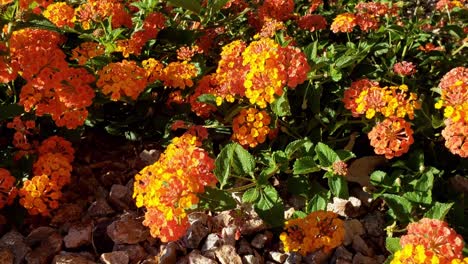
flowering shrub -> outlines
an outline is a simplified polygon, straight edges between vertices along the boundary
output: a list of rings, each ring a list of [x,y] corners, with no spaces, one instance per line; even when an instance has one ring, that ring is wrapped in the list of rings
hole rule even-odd
[[[133,195],[136,200],[137,207],[147,207],[143,224],[149,227],[153,236],[158,237],[163,241],[169,241],[176,240],[182,236],[188,227],[187,211],[197,204],[199,200],[196,194],[204,192],[204,187],[216,185],[216,179],[213,173],[214,165],[214,161],[204,149],[200,148],[201,143],[197,137],[191,134],[187,133],[182,136],[174,138],[171,143],[160,157],[158,161],[153,164],[146,167],[135,176],[134,193]]]
[[[402,237],[403,248],[391,250],[393,263],[463,263],[460,253],[461,238],[452,230],[467,238],[462,216],[467,204],[456,203],[464,198],[454,183],[467,174],[468,142],[466,43],[466,0],[444,0],[417,6],[407,1],[357,1],[287,0],[248,1],[239,0],[187,1],[122,1],[118,0],[86,1],[0,0],[0,158],[0,208],[16,206],[15,199],[31,214],[51,218],[73,179],[75,151],[69,141],[58,135],[68,135],[78,138],[85,133],[107,133],[137,142],[170,142],[158,161],[142,169],[135,177],[133,196],[138,207],[144,208],[145,224],[161,241],[173,241],[182,237],[189,226],[187,214],[198,209],[217,211],[232,209],[240,203],[249,203],[263,220],[272,227],[285,227],[280,238],[286,251],[296,251],[304,255],[317,250],[331,251],[343,241],[343,222],[332,213],[323,211],[330,200],[349,198],[348,181],[361,185],[387,214],[387,232],[392,235],[409,223],[408,234]],[[294,206],[297,218],[285,222],[284,210]],[[376,170],[367,163],[381,158],[387,162]],[[443,222],[419,220],[429,218],[443,220],[446,215],[452,229]],[[305,206],[289,203],[297,197],[305,200]],[[238,193],[243,197],[236,202],[231,193]],[[356,172],[357,167],[371,171]]]
[[[335,213],[324,211],[316,211],[301,219],[293,219],[285,222],[285,231],[279,236],[284,246],[284,250],[288,252],[293,251],[298,252],[303,255],[306,255],[319,249],[328,252],[337,247],[344,241],[344,230],[343,221],[339,219]]]

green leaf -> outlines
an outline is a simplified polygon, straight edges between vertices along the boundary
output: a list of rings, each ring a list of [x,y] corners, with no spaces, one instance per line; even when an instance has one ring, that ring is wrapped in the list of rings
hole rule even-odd
[[[220,10],[222,7],[226,5],[226,3],[230,0],[213,0],[208,2],[210,2],[210,4],[209,8],[211,8],[212,12],[216,12]]]
[[[435,202],[435,204],[424,214],[424,218],[425,217],[433,219],[444,220],[445,217],[454,204],[455,203],[445,203]]]
[[[411,204],[408,200],[401,196],[393,194],[382,194],[381,196],[385,201],[395,216],[399,221],[406,222],[404,223],[409,222],[411,213],[412,211],[412,206]]]
[[[260,197],[257,202],[254,206],[256,212],[262,219],[273,227],[283,226],[284,220],[284,207],[283,203],[276,190],[273,186],[267,185],[261,192]]]
[[[326,210],[327,206],[327,199],[325,195],[321,194],[317,194],[312,197],[312,199],[308,202],[306,210],[306,212],[309,213],[316,211],[322,210]]]
[[[205,103],[216,106],[216,99],[215,95],[211,94],[203,94],[199,96],[198,95],[197,100],[198,102]]]
[[[405,192],[402,196],[408,200],[414,203],[417,203],[424,204],[428,205],[432,203],[432,192],[430,191],[424,192],[413,191],[409,192]]]
[[[199,205],[203,208],[208,209],[214,211],[221,211],[228,210],[236,208],[236,202],[233,198],[229,192],[224,191],[209,187],[205,187],[205,192],[197,195],[200,199]]]
[[[215,162],[215,166],[214,173],[220,183],[221,190],[227,183],[230,175],[234,173],[240,176],[252,174],[255,166],[255,161],[252,155],[240,145],[236,143],[230,143],[223,148],[220,153],[217,157]]]
[[[350,198],[349,197],[348,188],[346,180],[342,177],[338,175],[332,175],[334,174],[328,172],[327,174],[331,174],[328,178],[328,183],[330,190],[334,196],[344,199]]]
[[[337,150],[336,153],[339,157],[339,159],[342,161],[346,161],[344,162],[348,161],[348,160],[356,157],[354,153],[350,151],[346,150]]]
[[[339,156],[338,155],[335,151],[325,144],[321,142],[320,142],[316,145],[315,149],[315,153],[316,151],[321,166],[326,167],[330,167],[335,162],[340,160]]]
[[[21,105],[17,104],[6,104],[4,105],[0,105],[0,121],[12,118],[21,114],[24,112],[24,108]]]
[[[260,196],[260,191],[255,187],[256,188],[251,188],[244,192],[242,198],[242,202],[247,203],[254,203]]]
[[[400,238],[388,237],[386,239],[386,249],[393,254],[394,253],[402,248],[400,244]]]
[[[314,157],[309,156],[305,156],[305,157],[300,158],[295,161],[293,167],[293,173],[296,174],[306,174],[315,172],[320,171],[320,167],[318,167],[313,158]]]
[[[287,180],[287,188],[289,192],[290,193],[296,195],[303,195],[306,197],[308,197],[311,190],[310,187],[310,182],[308,178],[309,177],[300,176],[294,175],[296,176],[290,176]]]
[[[296,152],[299,152],[300,149],[303,148],[307,147],[308,144],[311,148],[311,141],[307,138],[304,139],[301,139],[291,142],[286,146],[285,150],[286,156],[287,154],[288,159],[291,159]]]
[[[290,105],[287,97],[287,93],[285,92],[271,104],[271,108],[274,113],[278,116],[281,117],[286,116],[290,116],[291,114]]]
[[[372,185],[377,186],[382,186],[387,175],[387,173],[386,172],[377,170],[378,171],[374,171],[370,176],[370,181]]]
[[[182,7],[183,8],[191,11],[197,14],[199,13],[201,9],[201,5],[199,0],[169,0],[167,1],[178,7]]]
[[[340,81],[342,78],[342,74],[340,70],[334,67],[330,67],[330,75],[333,81],[336,82]]]

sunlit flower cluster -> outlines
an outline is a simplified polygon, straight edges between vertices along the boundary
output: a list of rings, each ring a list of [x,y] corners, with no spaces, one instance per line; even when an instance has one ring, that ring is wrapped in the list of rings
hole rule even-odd
[[[326,252],[329,252],[340,245],[344,239],[344,225],[342,220],[338,218],[338,215],[332,212],[326,211],[316,211],[301,219],[294,219],[286,221],[284,228],[285,232],[281,233],[280,238],[284,247],[284,251],[289,252],[297,252],[305,256],[310,253],[320,249]]]
[[[159,33],[159,31],[165,27],[166,17],[161,13],[157,12],[153,12],[147,16],[143,22],[143,25],[141,29],[133,33],[130,39],[116,41],[117,47],[116,51],[121,52],[126,59],[131,54],[140,55],[141,51],[148,40],[156,38]]]
[[[350,88],[346,89],[344,92],[344,96],[343,100],[345,108],[351,111],[351,112],[354,117],[358,117],[362,114],[356,110],[358,106],[356,102],[356,100],[360,95],[362,91],[370,89],[372,87],[379,86],[379,83],[375,81],[372,81],[368,79],[360,79],[360,80],[352,82]]]
[[[327,22],[323,16],[315,14],[308,14],[299,18],[297,21],[299,28],[313,32],[319,30],[327,29],[326,28]]]
[[[108,95],[110,94],[111,100],[116,101],[120,100],[123,95],[134,100],[136,100],[140,94],[147,86],[147,73],[145,69],[137,65],[135,61],[131,61],[123,60],[122,62],[110,63],[105,66],[98,72],[99,78],[96,84],[103,94]]]
[[[393,68],[393,72],[396,74],[403,76],[408,76],[412,75],[416,73],[416,65],[413,64],[415,63],[405,61],[401,61],[394,64]]]
[[[144,168],[135,177],[134,192],[133,196],[136,200],[137,207],[146,207],[147,210],[143,224],[149,227],[153,237],[158,237],[164,242],[176,240],[180,238],[185,232],[188,227],[187,211],[193,208],[198,202],[198,198],[196,194],[204,192],[204,187],[216,185],[216,179],[213,173],[214,165],[214,161],[204,149],[200,148],[201,143],[197,137],[191,134],[187,133],[182,136],[174,138],[168,146],[157,162]]]
[[[380,24],[380,18],[387,15],[390,16],[398,16],[398,8],[394,5],[390,6],[384,3],[370,2],[359,2],[355,7],[356,13],[347,13],[339,14],[333,21],[331,25],[331,29],[334,33],[343,32],[352,32],[355,26],[358,25],[362,31],[376,30]]]
[[[397,251],[394,255],[392,260],[389,264],[436,264],[440,263],[439,259],[436,255],[430,254],[432,255],[426,255],[426,249],[423,245],[419,245],[407,244],[402,249]]]
[[[36,116],[50,115],[55,122],[57,126],[73,129],[83,124],[88,114],[86,108],[91,105],[94,97],[94,91],[90,85],[95,81],[94,76],[83,68],[73,68],[68,66],[64,53],[59,46],[62,41],[62,37],[58,33],[40,29],[34,29],[28,28],[13,32],[10,42],[10,50],[12,61],[18,67],[20,75],[28,82],[21,89],[19,104],[24,106],[25,111],[30,112],[34,109]]]
[[[431,260],[436,257],[438,263],[444,264],[453,263],[452,260],[457,260],[461,261],[464,244],[462,237],[453,229],[449,227],[447,223],[443,221],[435,219],[423,218],[417,222],[411,223],[407,226],[408,233],[401,237],[400,243],[403,248],[399,254],[395,254],[396,261],[401,261],[394,263],[412,263],[402,261],[405,258],[413,258],[418,261],[413,263],[431,263],[432,262],[424,262],[426,259]]]
[[[60,186],[46,175],[41,175],[39,176],[35,176],[31,179],[27,180],[23,183],[23,187],[19,191],[20,199],[20,203],[26,210],[27,208],[29,214],[34,215],[39,214],[45,216],[49,216],[51,211],[58,208],[60,202],[58,202],[62,195]]]
[[[248,109],[242,109],[240,113],[234,118],[232,126],[233,130],[232,140],[237,142],[243,146],[252,148],[264,142],[270,131],[269,124],[270,126],[271,119],[267,112],[263,110],[260,111],[255,108],[250,108]]]
[[[75,15],[75,11],[73,7],[69,5],[65,2],[57,2],[49,5],[47,7],[43,12],[43,16],[46,18],[58,27],[62,27],[67,26],[72,28],[74,27],[74,23],[76,19]]]
[[[10,59],[7,55],[8,51],[6,46],[4,43],[0,42],[0,84],[3,83],[7,83],[13,80],[17,77],[18,71],[18,70],[12,67],[15,66],[11,64]]]
[[[201,51],[199,47],[195,45],[190,47],[186,46],[180,47],[177,51],[177,59],[181,61],[191,61],[192,57],[196,54],[201,52]]]
[[[58,201],[61,196],[61,191],[63,187],[71,182],[71,175],[72,167],[71,163],[74,159],[74,150],[71,143],[63,138],[58,136],[53,136],[44,140],[38,148],[39,157],[33,165],[33,178],[25,181],[19,192],[21,198],[20,203],[32,215],[40,214],[44,216],[49,216],[50,212],[58,207]]]
[[[90,0],[85,2],[77,8],[76,7],[75,11],[77,18],[77,22],[80,22],[83,29],[87,30],[91,28],[93,22],[102,22],[106,20],[110,17],[112,18],[111,24],[113,28],[117,28],[123,26],[130,28],[132,27],[132,23],[130,14],[125,10],[125,5],[117,0]]]
[[[436,4],[435,10],[446,11],[450,11],[454,9],[456,7],[462,8],[464,6],[465,0],[439,0]]]
[[[283,88],[287,86],[293,88],[306,80],[310,67],[304,54],[297,48],[291,46],[281,47],[271,39],[267,38],[261,38],[252,42],[246,47],[245,43],[239,41],[235,41],[224,47],[216,74],[216,78],[220,87],[217,91],[217,96],[221,99],[225,99],[229,102],[233,102],[236,96],[245,96],[249,100],[251,104],[255,104],[261,108],[265,108],[268,104],[272,103],[276,100],[276,96],[281,96],[283,93]],[[221,100],[216,102],[220,104]]]
[[[384,155],[388,159],[400,156],[407,152],[408,152],[410,145],[414,143],[413,132],[410,123],[401,118],[395,117],[385,118],[382,122],[377,123],[368,134],[370,141],[370,145],[374,147],[375,154]]]
[[[445,145],[452,153],[464,157],[468,157],[468,105],[468,68],[462,67],[457,67],[445,74],[441,80],[439,86],[441,90],[441,97],[435,105],[435,109],[444,109],[445,122],[446,126],[442,132],[442,135],[445,139]]]
[[[165,86],[170,87],[184,89],[187,87],[192,87],[194,83],[192,79],[198,75],[198,70],[193,63],[186,61],[181,62],[172,62],[167,65],[162,71],[161,76],[161,80]]]
[[[199,82],[193,94],[187,99],[191,106],[191,110],[197,115],[205,118],[209,117],[210,113],[216,111],[216,107],[214,105],[198,101],[198,97],[204,94],[214,94],[217,86],[216,80],[214,75],[205,75]]]
[[[16,178],[10,174],[10,173],[7,169],[1,168],[0,169],[0,209],[6,206],[7,205],[11,205],[16,197],[17,195],[17,190],[15,186],[16,182]]]
[[[263,23],[268,18],[272,18],[279,21],[284,21],[290,18],[294,10],[294,0],[265,0],[262,4],[258,9],[258,16]]]
[[[84,42],[72,50],[72,54],[71,59],[73,60],[77,60],[79,65],[85,65],[87,61],[95,57],[103,55],[105,52],[105,48],[101,44],[94,42]]]
[[[414,117],[414,110],[419,109],[420,107],[420,103],[415,93],[409,93],[407,85],[401,85],[399,86],[382,87],[376,86],[372,86],[366,89],[363,89],[355,99],[356,108],[351,111],[353,112],[365,115],[367,119],[371,119],[378,113],[382,114],[385,117],[394,117],[392,116],[403,118],[407,116],[412,120]]]

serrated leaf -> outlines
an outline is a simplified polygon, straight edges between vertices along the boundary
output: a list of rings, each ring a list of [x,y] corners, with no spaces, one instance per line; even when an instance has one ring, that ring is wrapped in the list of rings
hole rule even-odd
[[[285,150],[286,156],[287,154],[288,159],[291,159],[295,153],[308,144],[311,143],[309,139],[305,138],[306,139],[301,139],[291,142],[286,146]]]
[[[379,171],[374,171],[370,176],[370,181],[372,185],[377,186],[381,186],[384,181],[385,177],[386,177],[387,173],[383,171],[381,171],[377,170]]]
[[[261,192],[260,197],[257,202],[254,206],[256,212],[262,219],[273,227],[283,226],[284,220],[284,207],[283,203],[276,190],[273,186],[267,185]]]
[[[258,199],[260,195],[260,191],[255,187],[256,188],[251,188],[244,192],[242,198],[242,202],[245,203],[254,203]]]
[[[199,206],[214,211],[221,211],[233,209],[237,206],[236,202],[230,193],[225,191],[209,187],[205,187],[205,192],[197,195],[200,199]]]
[[[405,198],[401,196],[393,194],[382,194],[381,196],[385,201],[387,204],[399,221],[406,222],[404,223],[409,222],[411,213],[412,211],[412,206],[410,202]]]
[[[283,94],[272,103],[271,104],[271,108],[274,113],[278,116],[281,117],[286,116],[290,116],[291,114],[290,105],[287,97],[287,93],[285,91]]]
[[[328,183],[330,190],[334,196],[344,199],[350,198],[349,197],[348,188],[346,180],[342,177],[338,175],[331,175],[328,179]]]
[[[433,219],[443,220],[454,204],[455,203],[445,203],[435,202],[435,204],[424,214],[424,218],[425,217]]]
[[[230,176],[232,172],[240,176],[252,174],[255,166],[255,161],[252,155],[240,145],[236,143],[230,143],[223,148],[220,153],[217,157],[215,162],[215,166],[214,173],[220,183],[221,190],[227,183]]]
[[[312,156],[306,156],[301,158],[300,158],[295,161],[293,167],[293,173],[297,175],[298,174],[306,174],[315,172],[320,171],[320,169],[315,162]]]
[[[308,203],[308,204],[306,209],[308,214],[309,213],[316,211],[322,210],[326,210],[327,206],[327,201],[326,196],[325,196],[321,194],[317,194],[312,197],[312,198]]]
[[[388,237],[386,239],[386,249],[393,254],[394,253],[402,248],[400,244],[400,238]]]
[[[338,155],[335,151],[325,144],[321,142],[320,142],[315,146],[315,151],[319,160],[321,166],[326,167],[330,167],[335,162],[340,160],[339,156]]]
[[[348,160],[356,157],[354,153],[350,151],[346,150],[337,150],[336,153],[339,157],[339,159],[342,161],[346,161],[344,162],[348,161]]]

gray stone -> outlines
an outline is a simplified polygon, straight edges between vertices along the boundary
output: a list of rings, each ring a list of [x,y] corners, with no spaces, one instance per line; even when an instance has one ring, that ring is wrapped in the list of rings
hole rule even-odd
[[[101,254],[100,260],[104,263],[107,264],[128,264],[129,262],[129,257],[126,251],[112,251],[114,252],[105,253]]]
[[[331,253],[329,252],[327,253],[321,250],[318,250],[314,252],[309,254],[303,258],[303,261],[307,264],[323,264],[328,263],[329,257],[330,259]]]
[[[354,236],[352,244],[352,248],[357,252],[359,252],[367,256],[374,256],[374,252],[372,248],[370,248],[364,240],[359,236]]]
[[[107,228],[107,233],[110,238],[117,244],[135,244],[142,241],[146,240],[149,235],[149,230],[143,225],[141,220],[131,214],[128,213],[121,216],[119,220],[117,220],[110,224]]]
[[[244,257],[243,255],[241,259],[243,264],[261,264],[260,259],[257,257],[253,255],[245,255]]]
[[[286,255],[288,255],[284,263],[287,264],[300,264],[302,261],[302,255],[296,252],[290,252]]]
[[[345,247],[341,246],[337,248],[335,250],[331,260],[331,263],[351,263],[353,258],[353,254],[346,249]]]
[[[267,256],[269,259],[279,263],[284,263],[288,256],[287,254],[282,253],[273,251],[269,251],[267,254]]]
[[[221,239],[216,233],[212,233],[208,235],[205,242],[202,247],[201,251],[203,252],[214,249],[221,245],[222,240]]]
[[[236,242],[236,235],[238,228],[235,226],[227,226],[229,227],[224,227],[222,230],[221,235],[223,242],[224,243],[222,244],[235,246]]]
[[[79,223],[72,225],[69,230],[67,235],[64,238],[65,247],[68,248],[76,248],[84,245],[88,245],[91,244],[92,234],[92,227],[91,223]]]
[[[113,184],[109,193],[108,202],[117,208],[123,210],[127,210],[131,207],[133,203],[131,190],[126,187],[126,186],[118,184]]]
[[[376,212],[367,215],[363,218],[362,222],[365,229],[367,233],[368,234],[372,236],[380,236],[385,234],[384,228],[385,226],[385,221],[383,216],[382,213]]]
[[[48,236],[48,237],[41,241],[39,246],[34,249],[26,254],[25,259],[28,264],[35,264],[50,263],[51,259],[61,250],[63,238],[59,233],[55,232]]]
[[[177,250],[178,246],[173,242],[171,242],[167,244],[160,257],[159,258],[159,263],[162,264],[172,264],[176,263],[177,257]]]
[[[353,260],[352,264],[380,264],[382,263],[375,259],[374,258],[365,256],[358,252],[354,257]]]
[[[0,246],[8,248],[13,253],[15,261],[13,263],[18,264],[22,262],[26,254],[31,251],[31,248],[26,244],[25,239],[19,232],[13,230],[5,234],[0,240]]]
[[[241,239],[239,242],[238,250],[238,254],[243,255],[249,255],[253,254],[253,250],[249,242],[245,239]]]
[[[208,235],[211,230],[202,222],[204,221],[196,220],[198,221],[193,222],[187,231],[186,236],[185,234],[184,239],[186,247],[194,249],[194,248],[198,248],[199,245],[202,240]]]
[[[75,254],[68,253],[66,254],[60,255],[56,255],[53,260],[52,263],[53,264],[96,264],[96,262],[92,261],[85,257]]]
[[[98,199],[98,200],[92,203],[88,209],[88,215],[92,217],[98,217],[107,216],[112,214],[115,213],[115,212],[105,199]]]
[[[197,250],[193,250],[188,256],[188,263],[193,264],[216,264],[218,263],[214,260],[210,258],[204,256],[200,254],[201,253]]]
[[[365,231],[363,226],[360,221],[359,221],[355,219],[350,219],[352,220],[348,220],[344,221],[345,236],[344,239],[343,244],[346,246],[351,244],[355,236],[360,236],[365,234]]]
[[[266,234],[262,233],[260,233],[255,236],[251,242],[251,245],[256,248],[259,249],[260,249],[264,248],[266,243],[270,240],[270,236]]]
[[[147,253],[143,247],[138,244],[128,245],[121,245],[118,244],[114,246],[113,251],[124,251],[128,253],[130,263],[138,263],[146,258],[148,254]]]
[[[228,245],[223,245],[215,250],[215,253],[217,258],[221,264],[241,264],[242,262],[241,258],[236,252],[236,250],[234,246]]]

